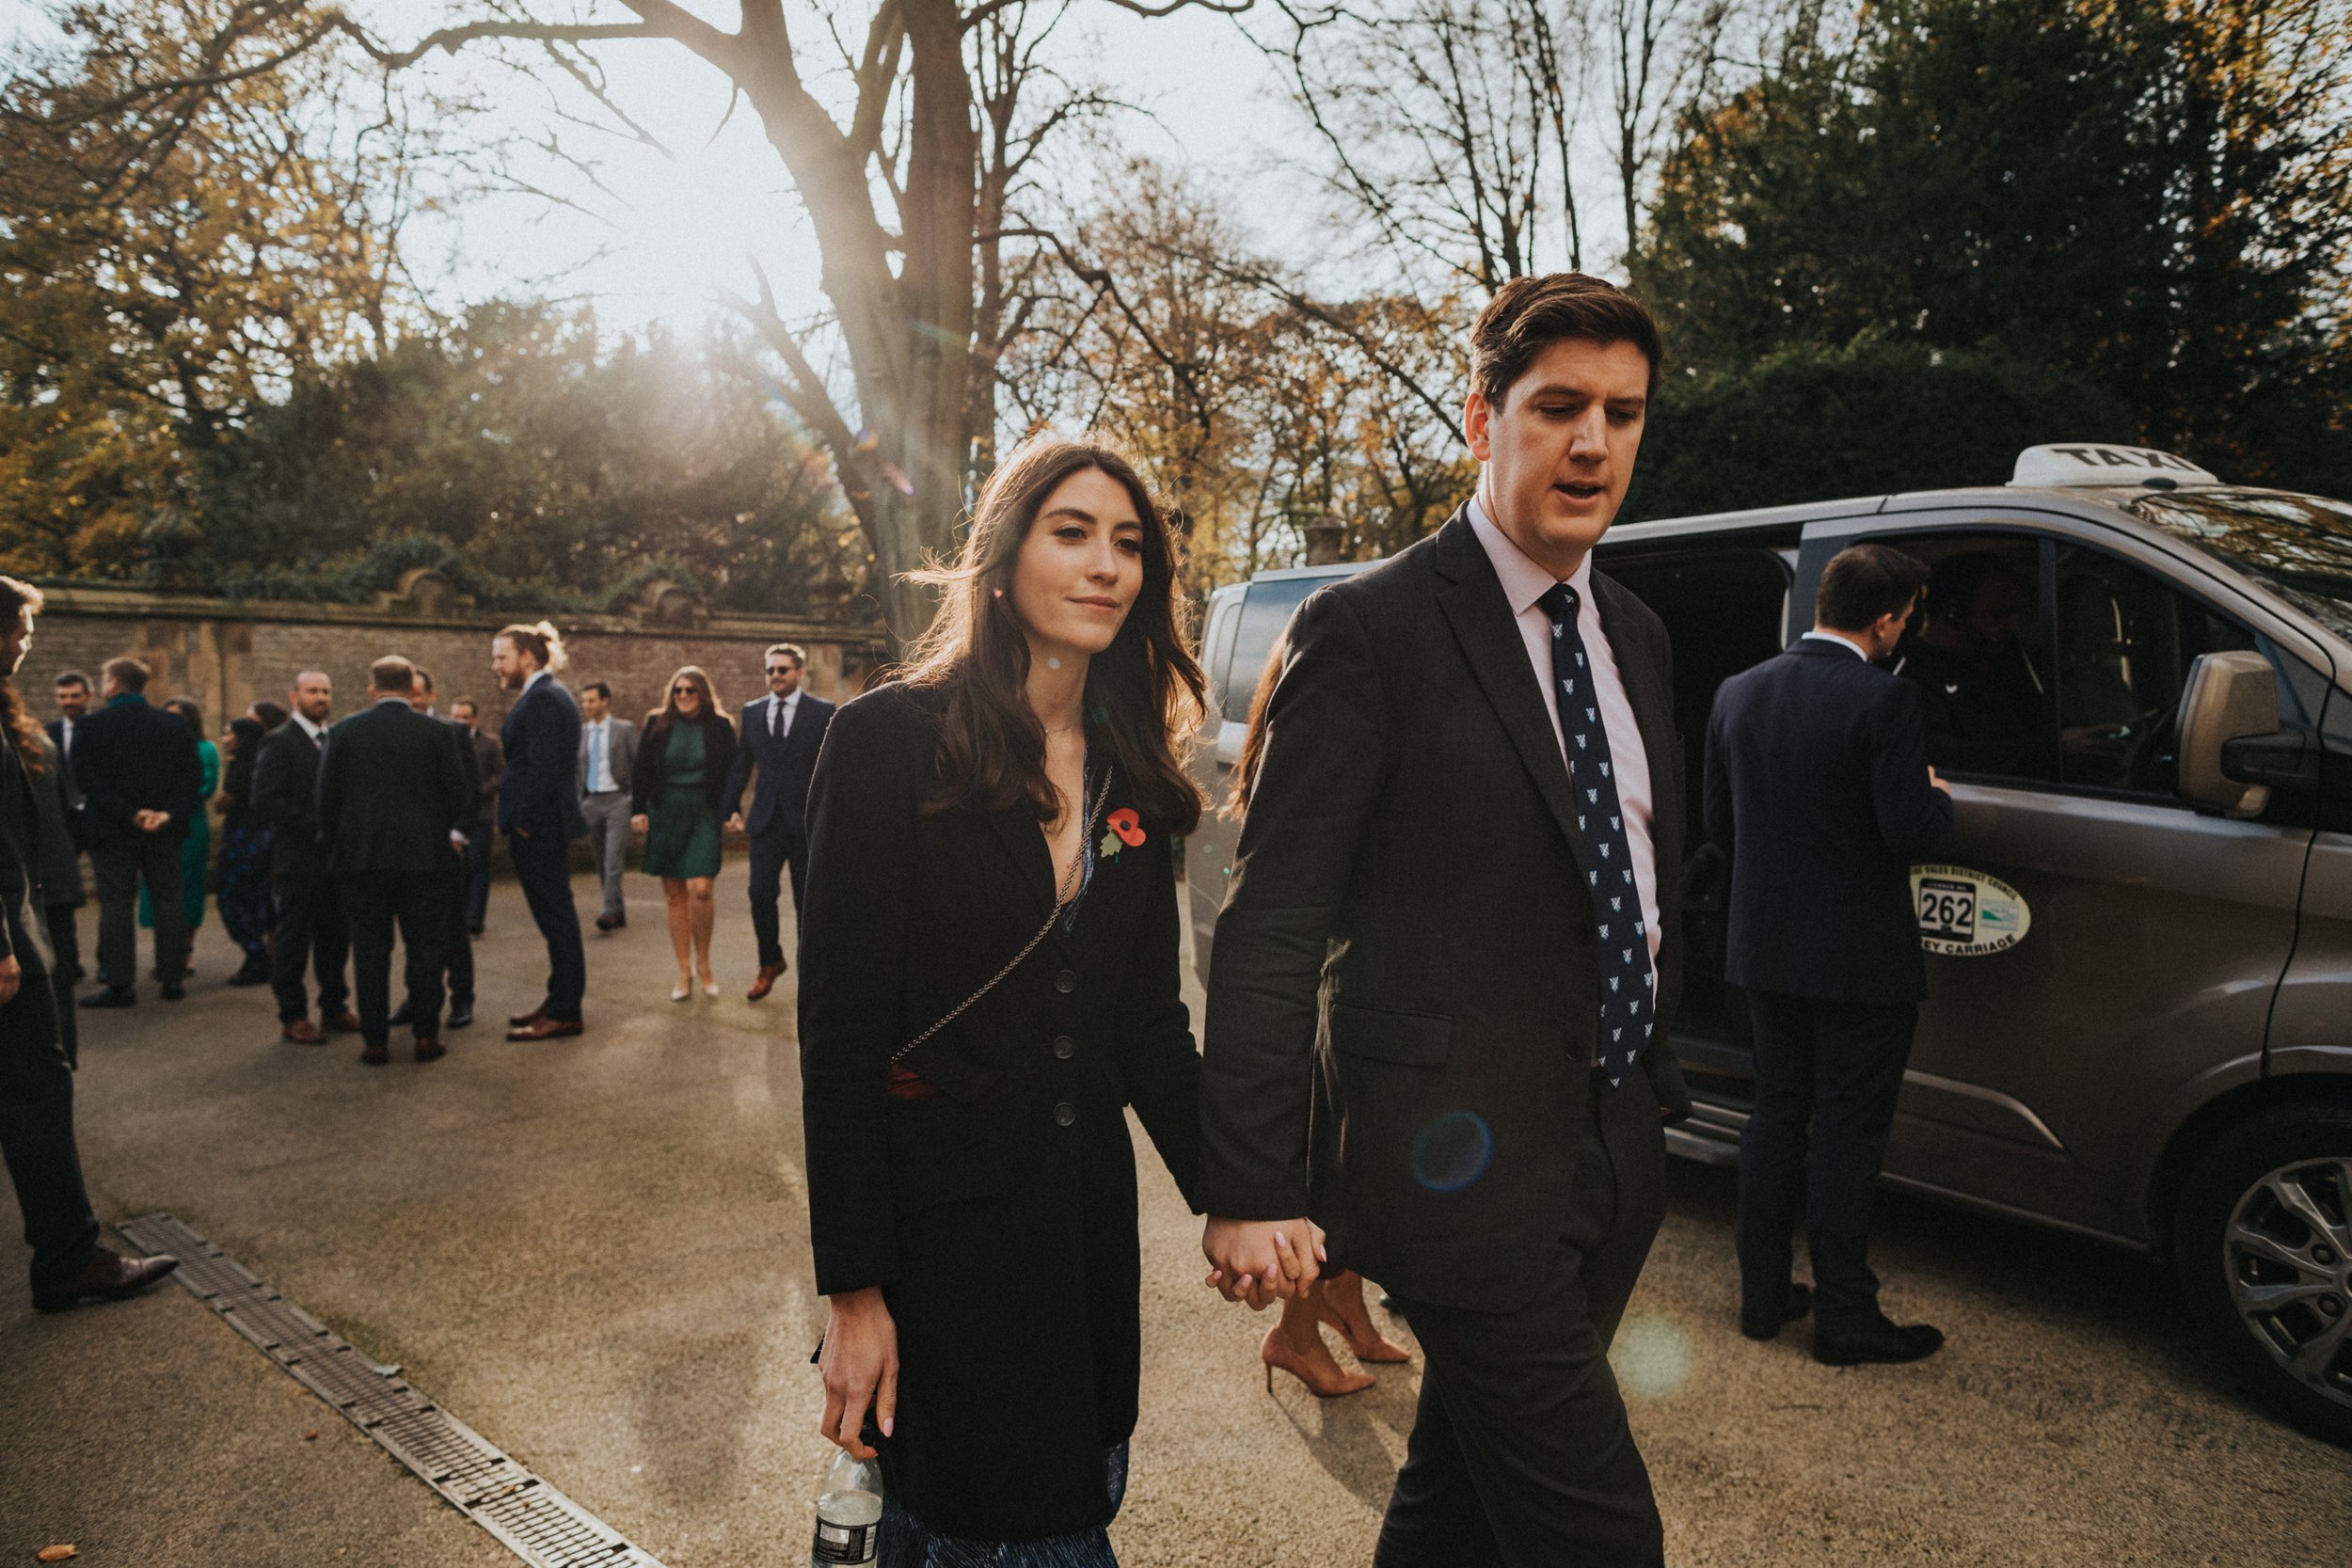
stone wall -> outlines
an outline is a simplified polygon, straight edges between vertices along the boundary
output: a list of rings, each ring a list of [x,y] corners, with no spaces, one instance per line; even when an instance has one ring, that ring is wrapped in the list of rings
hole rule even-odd
[[[102,663],[123,653],[141,657],[153,669],[151,699],[190,694],[203,706],[207,730],[215,736],[259,697],[283,702],[294,673],[315,667],[333,678],[338,717],[362,705],[372,660],[396,652],[433,673],[443,712],[457,696],[474,697],[490,726],[501,722],[510,700],[488,672],[491,637],[516,616],[478,611],[433,573],[411,573],[399,593],[383,595],[374,606],[229,600],[95,585],[48,586],[33,645],[19,675],[19,689],[43,721],[55,717],[52,686],[60,670],[80,669],[97,685]],[[658,585],[631,613],[555,617],[572,659],[563,677],[572,687],[601,678],[612,688],[616,713],[635,720],[659,704],[676,667],[701,664],[729,712],[765,691],[762,651],[773,641],[794,641],[808,652],[807,688],[837,701],[860,691],[886,656],[878,628],[853,622],[705,613],[675,590]]]

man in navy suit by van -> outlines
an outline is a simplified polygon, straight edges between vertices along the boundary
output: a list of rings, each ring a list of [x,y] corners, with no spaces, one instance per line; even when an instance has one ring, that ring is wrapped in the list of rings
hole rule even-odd
[[[1814,627],[1781,655],[1724,683],[1708,726],[1706,830],[1732,857],[1726,979],[1747,990],[1754,1030],[1756,1104],[1740,1143],[1737,1247],[1742,1280],[1741,1332],[1766,1340],[1811,1307],[1816,1358],[1831,1365],[1918,1360],[1940,1348],[1944,1336],[1931,1325],[1896,1325],[1882,1313],[1866,1247],[1873,1196],[1926,984],[1909,867],[1945,840],[1954,823],[1951,795],[1926,762],[1926,728],[1917,687],[1874,667],[1900,640],[1929,578],[1924,564],[1888,546],[1863,543],[1838,553],[1823,571]],[[1791,1283],[1791,1233],[1802,1194],[1814,1275],[1812,1291]]]

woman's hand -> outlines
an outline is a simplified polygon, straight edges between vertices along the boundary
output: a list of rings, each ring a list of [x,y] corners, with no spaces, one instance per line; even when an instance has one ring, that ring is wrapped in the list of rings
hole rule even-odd
[[[638,814],[631,816],[629,823],[631,831],[642,833],[647,832],[649,827],[649,816],[645,814]]]
[[[885,1436],[893,1434],[898,1363],[895,1323],[877,1287],[829,1296],[829,1319],[818,1363],[826,1398],[819,1433],[861,1460],[873,1457],[876,1450],[863,1443],[862,1433],[869,1403],[879,1429]]]

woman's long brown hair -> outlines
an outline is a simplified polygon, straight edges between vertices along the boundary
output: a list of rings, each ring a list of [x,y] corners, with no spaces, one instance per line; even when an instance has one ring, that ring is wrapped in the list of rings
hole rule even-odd
[[[930,629],[916,641],[902,677],[911,685],[941,689],[946,698],[939,757],[940,787],[930,805],[994,813],[1025,800],[1041,823],[1056,818],[1061,805],[1046,775],[1044,732],[1025,695],[1031,651],[1011,594],[1018,554],[1046,499],[1065,480],[1097,469],[1125,488],[1142,527],[1143,585],[1110,646],[1089,661],[1084,700],[1090,742],[1108,745],[1127,784],[1118,792],[1166,832],[1189,832],[1198,822],[1203,804],[1183,757],[1205,710],[1205,678],[1186,644],[1187,606],[1177,582],[1175,546],[1168,524],[1136,469],[1117,452],[1090,443],[1046,440],[1025,448],[997,469],[982,491],[960,561],[954,567],[917,574],[943,589],[943,601]]]
[[[733,724],[720,706],[710,679],[701,667],[690,664],[675,672],[665,686],[663,705],[648,713],[643,739],[646,745],[665,736],[679,716],[676,705],[675,688],[682,681],[696,689],[701,702],[701,716],[696,722],[707,724],[714,717],[722,723]]]
[[[39,721],[28,712],[16,687],[13,671],[0,671],[0,721],[29,772],[37,775],[44,771],[44,733]],[[40,589],[11,577],[0,576],[0,626],[12,626],[28,613],[39,614],[44,600]]]

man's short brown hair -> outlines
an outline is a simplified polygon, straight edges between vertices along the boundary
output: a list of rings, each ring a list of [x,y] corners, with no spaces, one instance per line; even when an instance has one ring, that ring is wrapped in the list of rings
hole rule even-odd
[[[413,689],[416,672],[412,662],[404,657],[394,655],[380,657],[372,664],[370,672],[371,689],[384,693],[406,693]]]
[[[125,692],[143,692],[152,674],[151,668],[145,662],[129,655],[109,658],[102,667],[102,679],[115,683]]]
[[[1604,345],[1628,341],[1643,352],[1649,363],[1648,393],[1655,396],[1662,371],[1662,341],[1657,321],[1638,300],[1605,280],[1581,273],[1569,272],[1520,277],[1504,284],[1478,315],[1471,337],[1473,384],[1491,405],[1500,411],[1508,390],[1543,349],[1561,341],[1583,341]]]
[[[1840,551],[1827,563],[1817,591],[1816,620],[1820,625],[1841,632],[1868,630],[1882,615],[1901,614],[1915,604],[1929,583],[1930,570],[1918,560],[1889,546],[1863,542]]]
[[[780,655],[789,657],[797,664],[805,669],[807,661],[804,650],[798,645],[787,642],[781,642],[766,647],[763,656],[763,664]]]

